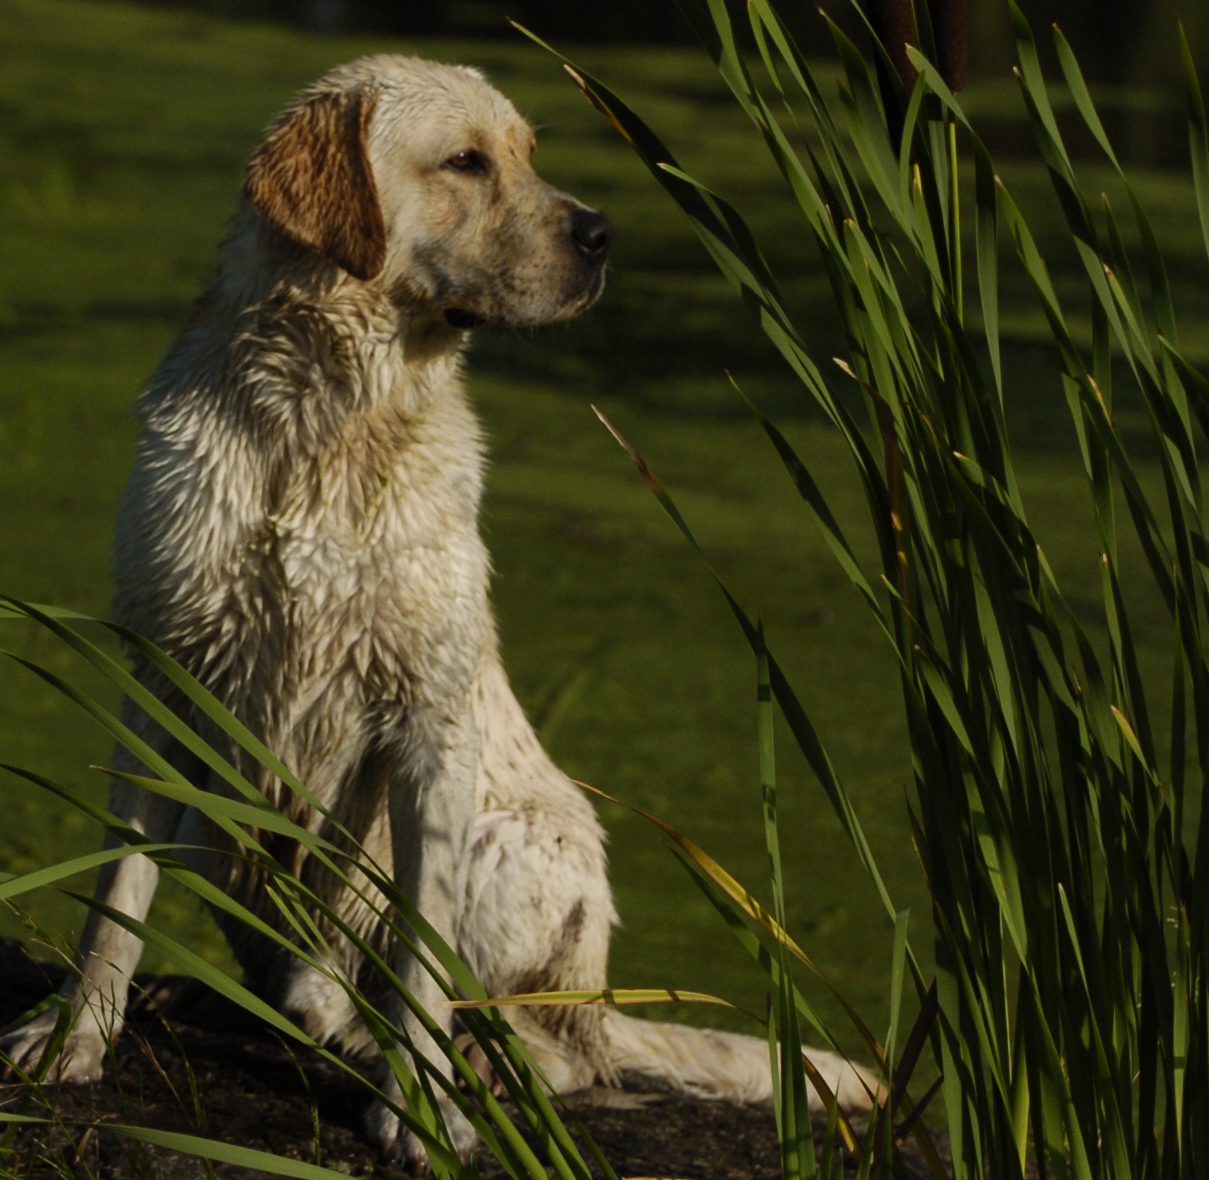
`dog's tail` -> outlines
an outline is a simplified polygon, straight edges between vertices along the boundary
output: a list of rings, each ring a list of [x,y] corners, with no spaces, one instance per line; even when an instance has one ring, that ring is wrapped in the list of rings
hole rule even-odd
[[[709,1029],[701,1029],[631,1017],[612,1007],[606,1010],[605,1027],[610,1064],[621,1078],[641,1085],[642,1078],[673,1091],[697,1097],[723,1099],[746,1103],[769,1103],[773,1094],[768,1044],[756,1037]],[[878,1080],[868,1071],[829,1051],[807,1048],[805,1052],[845,1111],[868,1111],[880,1089]],[[824,1110],[823,1101],[810,1085],[809,1096],[812,1110]]]

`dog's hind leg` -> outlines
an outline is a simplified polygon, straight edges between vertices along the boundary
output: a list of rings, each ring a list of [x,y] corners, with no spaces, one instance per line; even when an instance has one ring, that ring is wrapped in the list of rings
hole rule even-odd
[[[606,987],[609,938],[615,914],[608,884],[603,832],[589,803],[548,758],[516,699],[499,661],[491,655],[481,666],[472,697],[480,736],[476,816],[468,847],[466,890],[459,940],[459,953],[491,996],[558,990],[597,990]],[[610,1080],[600,1007],[509,1008],[507,1015],[557,1092],[584,1088],[598,1079]]]
[[[607,951],[612,910],[595,823],[574,819],[536,793],[527,805],[515,810],[484,812],[476,821],[471,847],[469,886],[475,901],[462,933],[461,953],[492,996],[549,991],[597,991],[606,987]],[[603,1006],[556,1007],[504,1008],[505,1014],[557,1092],[569,1092],[599,1082],[669,1090],[698,1097],[753,1103],[771,1100],[772,1082],[767,1042],[753,1036],[646,1020]],[[868,1110],[879,1088],[875,1077],[831,1051],[804,1049],[845,1110]],[[821,1110],[824,1104],[811,1087],[811,1106]]]
[[[491,996],[558,990],[600,990],[606,987],[610,926],[616,921],[607,876],[602,831],[590,804],[549,759],[515,699],[499,662],[487,662],[475,688],[481,734],[480,807],[470,845],[467,906],[460,951]],[[598,1080],[606,1085],[625,1080],[698,1096],[750,1102],[767,1101],[773,1092],[768,1049],[762,1038],[637,1019],[610,1007],[517,1008],[516,1029],[559,1090],[576,1089]],[[805,1050],[846,1109],[868,1109],[879,1087],[872,1075],[829,1051]]]
[[[535,798],[518,809],[486,811],[475,820],[469,860],[468,903],[459,945],[461,955],[491,996],[565,990],[596,990],[605,987],[609,930],[614,911],[602,871],[593,871],[592,861],[604,858],[593,828],[565,826]],[[508,1008],[506,1015],[557,1093],[589,1087],[607,1069],[599,1008],[544,1005],[536,1008]]]
[[[78,946],[77,971],[61,990],[75,1012],[74,1022],[48,1077],[64,1082],[91,1083],[100,1080],[107,1044],[123,1027],[129,985],[142,953],[143,942],[125,927],[94,909],[90,911]],[[99,902],[141,923],[146,918],[158,883],[159,867],[144,855],[131,854],[101,867],[93,897]],[[118,819],[157,843],[172,842],[185,810],[183,805],[116,778],[111,785],[109,809]],[[0,1039],[0,1053],[22,1070],[37,1066],[58,1019],[58,1008],[52,1008]],[[193,758],[127,700],[123,721],[153,748],[187,773],[195,770]],[[121,746],[115,753],[115,769],[147,775],[147,768]],[[119,847],[123,842],[111,835],[106,838],[106,847]]]

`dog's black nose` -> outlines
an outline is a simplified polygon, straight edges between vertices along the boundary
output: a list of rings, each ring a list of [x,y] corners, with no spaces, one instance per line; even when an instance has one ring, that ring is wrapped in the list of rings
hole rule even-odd
[[[586,258],[592,261],[603,261],[607,255],[613,235],[613,227],[608,218],[599,213],[585,209],[577,209],[572,213],[571,224],[571,237],[578,251]]]

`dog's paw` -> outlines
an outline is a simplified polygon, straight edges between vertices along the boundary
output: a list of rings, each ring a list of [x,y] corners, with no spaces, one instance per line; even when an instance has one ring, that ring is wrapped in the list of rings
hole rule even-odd
[[[401,1162],[411,1175],[422,1176],[429,1172],[428,1155],[422,1142],[413,1132],[402,1126],[398,1117],[384,1102],[378,1100],[370,1107],[366,1117],[367,1135],[378,1147],[384,1159],[394,1162]],[[440,1095],[438,1100],[445,1123],[458,1156],[465,1162],[470,1159],[477,1143],[477,1136],[471,1124],[449,1100]]]
[[[493,1095],[498,1096],[502,1094],[505,1088],[503,1083],[496,1073],[487,1055],[471,1034],[463,1034],[455,1040],[455,1045],[464,1056],[471,1067]],[[465,1091],[468,1087],[460,1076],[457,1080],[458,1088]]]
[[[332,975],[322,972],[300,960],[294,960],[286,971],[277,1005],[278,1009],[297,1023],[314,1039],[324,1045],[344,1040],[349,1029],[359,1024],[357,1010],[352,1003],[347,989]]]
[[[87,1012],[80,1016],[66,1037],[59,1053],[46,1070],[42,1080],[76,1084],[90,1084],[99,1081],[102,1075],[106,1047],[104,1037]],[[0,1063],[5,1073],[17,1073],[29,1076],[38,1070],[59,1018],[59,1010],[56,1006],[0,1037]]]

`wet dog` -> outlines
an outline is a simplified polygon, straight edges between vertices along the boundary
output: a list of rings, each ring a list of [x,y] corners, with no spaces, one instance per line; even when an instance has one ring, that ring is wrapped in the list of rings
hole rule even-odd
[[[600,826],[589,803],[547,757],[512,692],[498,656],[478,514],[485,465],[480,431],[460,374],[467,333],[483,324],[535,325],[572,317],[601,293],[612,232],[608,219],[541,180],[531,166],[535,135],[509,102],[472,69],[381,55],[340,67],[306,90],[274,122],[249,162],[242,202],[222,247],[217,271],[141,398],[142,438],[117,527],[115,617],[170,652],[276,753],[393,877],[494,996],[536,990],[604,988],[613,909]],[[754,1038],[633,1019],[606,1007],[514,1010],[516,1028],[556,1088],[568,1091],[634,1073],[687,1093],[753,1101],[771,1096],[767,1045]],[[56,1065],[61,1080],[85,1082],[100,1076],[106,1037],[119,1029],[142,944],[121,926],[93,913],[80,943],[81,980],[68,993],[81,1012]],[[317,1039],[359,1052],[373,1045],[341,985],[230,920],[224,928],[249,978]],[[116,780],[110,809],[154,840],[212,847],[195,865],[267,922],[283,924],[260,879],[237,865],[196,811]],[[394,961],[399,977],[448,1028],[453,1016],[437,983],[388,936],[378,915],[296,850],[282,854],[339,915]],[[96,895],[109,906],[142,920],[149,910],[159,871],[146,857],[130,856],[103,869]],[[219,791],[222,785],[137,709],[127,708],[127,724],[200,786]],[[845,1107],[868,1107],[870,1081],[835,1055],[810,1053]],[[136,675],[206,737],[222,740],[171,685],[135,655]],[[317,832],[326,824],[256,765],[240,764],[271,800]],[[17,1061],[37,1061],[53,1024],[53,1012],[0,1042]],[[381,1103],[369,1115],[376,1140],[419,1161],[423,1153]],[[352,944],[331,930],[334,973],[372,991],[375,983]],[[406,1008],[391,1013],[434,1062],[444,1058]],[[447,1116],[459,1150],[473,1146],[472,1128],[451,1107]],[[121,750],[118,770],[146,772]]]

